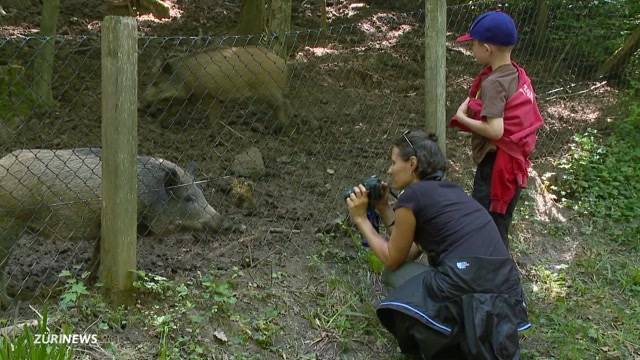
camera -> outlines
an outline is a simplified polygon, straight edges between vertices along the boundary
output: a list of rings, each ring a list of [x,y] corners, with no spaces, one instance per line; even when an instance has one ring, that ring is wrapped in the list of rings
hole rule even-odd
[[[382,190],[382,181],[375,175],[374,175],[367,178],[361,182],[367,191],[368,197],[369,202],[372,203],[377,201],[382,198],[383,193]],[[349,197],[353,192],[353,188],[349,188],[343,192],[343,198],[345,199]]]

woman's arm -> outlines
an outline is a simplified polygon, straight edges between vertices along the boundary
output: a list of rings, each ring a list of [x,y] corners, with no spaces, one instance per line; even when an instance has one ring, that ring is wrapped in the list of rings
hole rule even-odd
[[[395,270],[406,261],[408,260],[412,248],[415,229],[415,218],[412,211],[406,208],[400,208],[395,211],[395,224],[392,230],[391,237],[388,241],[376,231],[366,217],[353,220],[361,233],[367,240],[370,248],[381,261],[391,270]]]
[[[412,246],[414,237],[416,221],[412,211],[407,208],[400,208],[395,211],[391,236],[388,241],[374,229],[366,215],[366,211],[368,203],[367,192],[363,185],[355,186],[353,192],[346,201],[352,221],[366,240],[374,254],[391,270],[395,270],[408,259]],[[381,209],[384,225],[391,225],[387,222],[392,214],[389,214],[386,209]]]
[[[377,210],[381,218],[382,223],[384,224],[387,230],[387,234],[391,235],[393,231],[395,224],[395,214],[390,206],[386,206]],[[408,260],[414,260],[418,258],[422,252],[415,242],[412,243],[407,259]]]

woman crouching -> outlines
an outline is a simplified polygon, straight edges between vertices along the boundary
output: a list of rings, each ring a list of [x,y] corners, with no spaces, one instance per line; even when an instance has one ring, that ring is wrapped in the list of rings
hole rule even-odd
[[[351,219],[368,243],[375,255],[385,264],[384,280],[391,293],[377,308],[377,315],[384,326],[395,336],[403,353],[423,359],[519,359],[518,332],[532,327],[528,321],[519,274],[489,213],[458,186],[442,179],[446,168],[446,160],[438,147],[435,135],[428,135],[422,131],[405,132],[394,142],[391,152],[391,162],[388,172],[391,187],[402,190],[393,208],[389,204],[387,183],[382,185],[382,197],[375,205],[376,210],[391,233],[388,240],[376,231],[367,217],[367,192],[363,185],[357,186],[346,200]],[[429,265],[413,261],[424,251],[427,255]]]

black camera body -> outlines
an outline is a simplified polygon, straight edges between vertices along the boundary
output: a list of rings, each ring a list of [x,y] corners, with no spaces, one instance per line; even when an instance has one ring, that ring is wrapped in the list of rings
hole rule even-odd
[[[383,194],[382,189],[382,182],[376,175],[372,175],[361,182],[367,191],[369,203],[373,203],[381,199]],[[343,192],[343,198],[345,199],[349,197],[353,192],[353,188],[349,188]]]

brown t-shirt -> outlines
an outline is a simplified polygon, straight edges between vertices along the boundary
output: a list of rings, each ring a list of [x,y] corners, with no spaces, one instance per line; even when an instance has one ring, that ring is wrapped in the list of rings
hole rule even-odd
[[[518,72],[512,64],[505,64],[493,70],[482,82],[480,90],[477,96],[481,99],[483,105],[481,115],[490,118],[496,118],[503,117],[506,103],[509,97],[514,94],[517,89],[518,81]],[[488,139],[476,134],[472,134],[472,156],[475,163],[479,164],[488,152],[495,151],[495,146]]]

